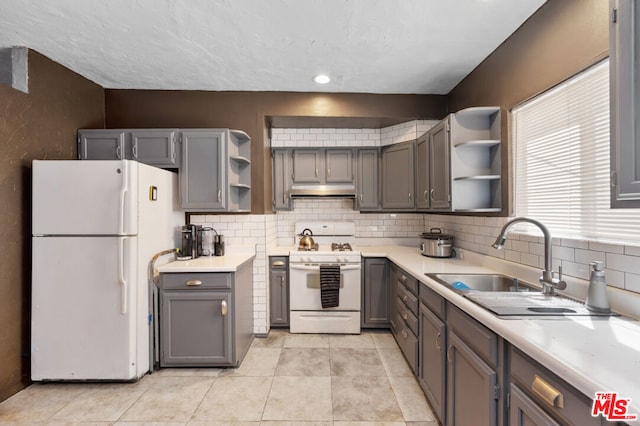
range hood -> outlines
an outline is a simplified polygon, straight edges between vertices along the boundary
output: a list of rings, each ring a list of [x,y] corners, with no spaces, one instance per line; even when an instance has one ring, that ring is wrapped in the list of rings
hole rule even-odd
[[[322,197],[345,198],[355,198],[356,194],[355,186],[351,184],[321,185],[319,184],[308,184],[304,185],[292,185],[289,192],[289,198],[311,198]]]

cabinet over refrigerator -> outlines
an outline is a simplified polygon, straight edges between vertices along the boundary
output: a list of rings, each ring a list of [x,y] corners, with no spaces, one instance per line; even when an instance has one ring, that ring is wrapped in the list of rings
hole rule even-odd
[[[52,161],[33,161],[31,375],[33,380],[135,380],[150,370],[150,330],[151,320],[147,272],[150,260],[157,252],[175,247],[177,234],[182,218],[177,199],[177,176],[173,173],[133,161]]]

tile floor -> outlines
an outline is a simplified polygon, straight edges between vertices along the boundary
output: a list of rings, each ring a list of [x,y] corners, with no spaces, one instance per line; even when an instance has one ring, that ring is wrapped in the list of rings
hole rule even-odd
[[[365,332],[360,335],[292,335],[285,331],[272,330],[268,338],[255,340],[241,366],[236,369],[163,369],[131,384],[35,384],[0,404],[0,423],[74,425],[237,425],[437,425],[423,394],[391,334],[384,332]]]

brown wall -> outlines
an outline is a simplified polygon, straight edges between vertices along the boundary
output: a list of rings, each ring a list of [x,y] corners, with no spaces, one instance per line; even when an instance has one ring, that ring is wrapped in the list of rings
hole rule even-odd
[[[0,259],[0,402],[29,384],[30,322],[30,186],[30,168],[32,159],[71,159],[76,157],[76,136],[78,127],[102,127],[104,123],[104,89],[33,51],[29,51],[29,95],[0,84],[0,196],[2,203],[0,218],[0,240],[2,244],[2,255]]]
[[[549,0],[511,36],[457,86],[448,95],[449,111],[456,111],[471,106],[498,105],[508,112],[514,107],[533,96],[550,88],[608,55],[608,0]],[[511,138],[504,137],[510,132],[510,120],[502,119],[502,126],[503,144],[502,156],[503,176],[510,176],[508,168],[511,156]],[[511,210],[510,185],[503,185],[503,200],[510,200],[502,205]]]
[[[265,137],[265,117],[272,116],[341,117],[363,117],[421,119],[440,119],[446,115],[445,97],[434,95],[390,95],[271,92],[226,92],[106,90],[106,124],[107,128],[178,127],[227,127],[245,130],[252,139],[252,213],[271,212],[271,161],[268,143]]]

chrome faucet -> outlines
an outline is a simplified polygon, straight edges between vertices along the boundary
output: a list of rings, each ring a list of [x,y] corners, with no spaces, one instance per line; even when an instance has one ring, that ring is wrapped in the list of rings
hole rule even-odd
[[[566,287],[566,282],[562,280],[562,266],[559,267],[558,278],[554,278],[554,273],[552,269],[552,241],[549,231],[545,225],[538,221],[533,219],[522,217],[518,217],[511,220],[504,225],[496,240],[491,246],[496,249],[502,249],[506,241],[506,236],[513,225],[519,222],[523,222],[530,223],[537,226],[542,232],[544,236],[544,250],[545,254],[544,269],[539,280],[543,287],[543,294],[554,295],[554,289],[564,290]]]

